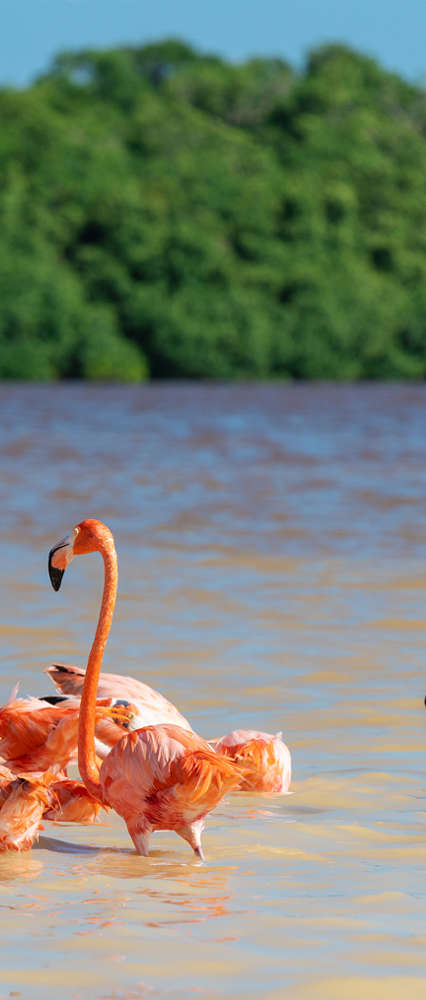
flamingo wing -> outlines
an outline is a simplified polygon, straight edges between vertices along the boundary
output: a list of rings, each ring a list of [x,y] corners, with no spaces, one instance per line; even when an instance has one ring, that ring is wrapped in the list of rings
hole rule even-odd
[[[257,731],[247,730],[235,730],[215,743],[215,750],[236,762],[241,770],[241,780],[238,788],[242,791],[252,791],[273,794],[283,794],[288,791],[291,780],[291,756],[288,748],[281,738],[281,732],[275,735]]]
[[[0,850],[11,850],[20,851],[30,849],[38,835],[41,819],[44,811],[54,800],[54,794],[49,787],[54,777],[53,771],[38,778],[31,776],[22,776],[17,778],[8,785],[8,793],[0,808]]]
[[[15,773],[23,771],[44,771],[54,764],[64,769],[74,758],[77,750],[80,698],[71,697],[58,704],[52,705],[36,699],[21,700],[10,703],[0,710],[0,755]],[[111,698],[107,698],[96,701],[96,735],[106,748],[105,753],[120,739],[135,717],[136,711],[133,706],[120,705],[116,709]]]
[[[102,805],[91,796],[81,781],[74,780],[63,776],[52,784],[52,790],[55,796],[55,801],[43,812],[43,818],[55,822],[69,822],[86,824],[94,824]]]
[[[20,760],[24,761],[21,769],[25,769],[26,765],[25,760],[44,746],[58,726],[65,721],[78,719],[79,702],[74,701],[52,706],[36,699],[22,700],[12,702],[0,709],[0,756],[13,766],[11,762]],[[28,769],[45,770],[42,764]]]
[[[97,693],[99,698],[126,698],[138,707],[139,726],[163,724],[173,724],[192,731],[190,724],[174,705],[158,692],[142,682],[134,678],[117,674],[101,673],[99,679]],[[58,690],[63,693],[81,696],[86,672],[76,666],[64,664],[55,664],[44,670],[52,679]]]

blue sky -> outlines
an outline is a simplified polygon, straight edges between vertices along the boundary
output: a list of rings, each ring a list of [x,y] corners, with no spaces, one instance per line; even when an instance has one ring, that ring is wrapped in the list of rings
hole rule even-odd
[[[300,66],[308,49],[327,41],[342,41],[374,56],[384,65],[418,82],[426,78],[426,0],[284,0],[148,0],[8,0],[2,0],[0,40],[0,82],[18,85],[27,84],[36,74],[45,70],[56,51],[66,48],[76,49],[88,46],[105,47],[125,42],[140,43],[168,36],[180,37],[207,51],[214,51],[232,60],[240,60],[254,54],[279,55]]]

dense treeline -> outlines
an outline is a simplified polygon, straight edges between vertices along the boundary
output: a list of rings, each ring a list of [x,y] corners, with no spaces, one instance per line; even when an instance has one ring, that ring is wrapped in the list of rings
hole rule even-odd
[[[301,75],[280,59],[255,59],[233,66],[215,57],[201,56],[184,43],[170,41],[156,45],[59,55],[48,73],[23,92],[4,88],[0,93],[0,376],[42,379],[70,377],[140,379],[147,377],[251,378],[256,377],[330,378],[425,377],[426,371],[426,94],[344,46],[327,46],[313,53]]]

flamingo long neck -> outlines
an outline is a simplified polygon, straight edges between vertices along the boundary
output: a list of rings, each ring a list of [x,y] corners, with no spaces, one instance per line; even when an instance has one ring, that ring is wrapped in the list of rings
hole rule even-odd
[[[117,558],[113,540],[109,538],[100,542],[99,551],[103,557],[105,574],[102,602],[96,631],[87,666],[81,699],[78,738],[78,765],[83,782],[90,794],[102,801],[102,793],[99,778],[99,769],[96,761],[95,740],[95,721],[97,688],[104,650],[111,626],[116,597],[118,576]]]

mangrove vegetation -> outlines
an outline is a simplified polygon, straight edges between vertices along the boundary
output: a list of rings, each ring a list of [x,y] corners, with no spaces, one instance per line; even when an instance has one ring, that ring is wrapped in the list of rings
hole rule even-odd
[[[25,90],[0,90],[0,378],[35,379],[71,378],[141,380],[147,378],[275,379],[424,378],[426,371],[426,98],[423,90],[384,70],[374,60],[337,44],[315,50],[300,73],[282,60],[257,58],[236,66],[172,40],[153,45],[59,54],[47,73]]]

